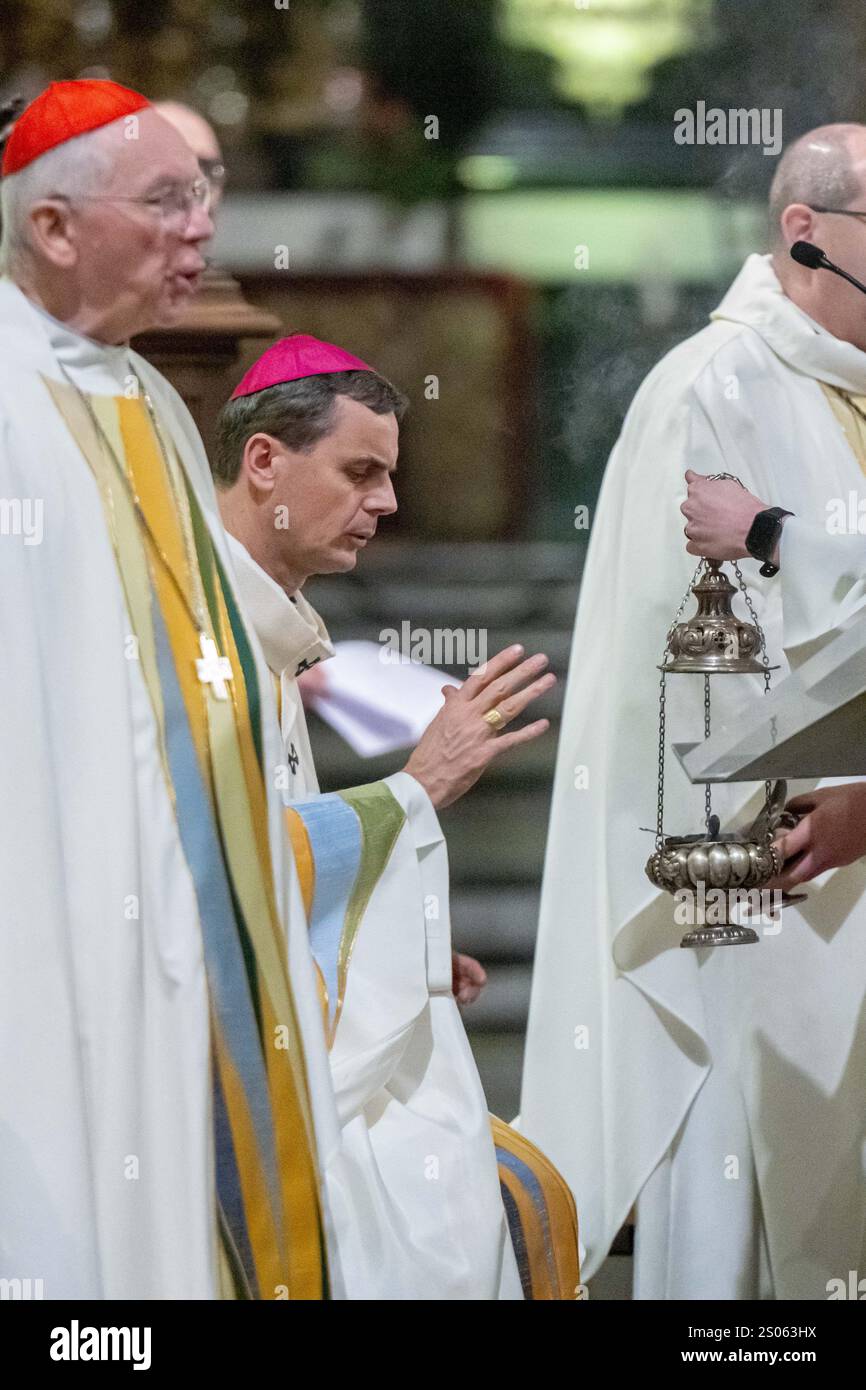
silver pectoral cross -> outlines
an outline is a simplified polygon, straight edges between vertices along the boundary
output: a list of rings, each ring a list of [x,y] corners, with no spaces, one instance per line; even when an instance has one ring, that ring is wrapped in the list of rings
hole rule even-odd
[[[216,699],[224,700],[228,698],[228,690],[226,682],[234,678],[229,658],[220,655],[213,639],[202,632],[200,636],[200,648],[203,655],[195,662],[199,681],[210,686]]]

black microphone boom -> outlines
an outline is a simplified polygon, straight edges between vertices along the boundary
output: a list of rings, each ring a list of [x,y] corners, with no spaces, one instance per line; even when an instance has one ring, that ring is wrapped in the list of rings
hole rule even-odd
[[[805,241],[798,241],[790,248],[790,255],[794,260],[810,269],[826,269],[846,280],[860,291],[866,295],[866,286],[847,272],[839,267],[829,260],[824,251],[813,244]]]
[[[790,255],[794,260],[808,268],[816,269],[821,267],[826,263],[827,259],[824,252],[813,244],[802,240],[794,243],[790,250]]]

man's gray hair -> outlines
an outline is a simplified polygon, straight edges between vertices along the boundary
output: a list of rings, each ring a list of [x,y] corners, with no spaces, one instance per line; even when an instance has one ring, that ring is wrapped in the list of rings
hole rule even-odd
[[[777,246],[781,238],[780,221],[785,208],[794,203],[831,208],[846,208],[862,193],[862,178],[858,176],[850,146],[850,136],[866,131],[866,126],[850,123],[840,123],[820,127],[804,135],[790,145],[782,155],[771,186],[769,204],[770,230],[772,244]]]
[[[394,414],[400,423],[408,407],[408,398],[383,377],[372,371],[351,370],[316,375],[276,385],[252,394],[229,400],[221,411],[216,423],[216,446],[212,462],[212,471],[217,485],[224,488],[232,487],[239,477],[246,442],[256,433],[268,434],[278,439],[293,451],[309,451],[332,430],[337,396],[343,396],[363,404],[377,414]]]
[[[92,194],[101,187],[110,171],[113,160],[112,142],[105,139],[104,128],[82,134],[51,149],[14,174],[8,175],[0,181],[0,219],[2,223],[2,238],[0,242],[0,271],[13,276],[23,259],[29,256],[32,242],[30,211],[37,202],[53,197],[72,197]]]

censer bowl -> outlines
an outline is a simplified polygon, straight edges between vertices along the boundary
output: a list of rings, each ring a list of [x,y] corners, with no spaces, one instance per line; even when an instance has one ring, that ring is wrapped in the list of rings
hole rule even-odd
[[[705,897],[714,889],[726,894],[734,890],[759,889],[781,871],[783,861],[780,850],[773,844],[751,840],[737,840],[732,837],[717,839],[691,837],[682,839],[665,839],[662,849],[654,851],[646,866],[646,874],[655,885],[673,895],[683,891],[692,892],[697,899],[702,884]],[[727,900],[720,911],[713,897],[713,915],[722,919],[712,925],[701,925],[686,933],[681,942],[681,947],[698,947],[757,943],[759,939],[754,929],[731,922],[728,915],[730,904]]]

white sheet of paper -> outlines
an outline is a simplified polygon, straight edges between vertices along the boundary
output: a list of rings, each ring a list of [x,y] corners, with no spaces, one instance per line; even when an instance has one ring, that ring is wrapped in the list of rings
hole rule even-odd
[[[346,740],[356,753],[367,758],[414,746],[445,701],[440,689],[445,684],[459,686],[461,682],[439,670],[416,662],[395,662],[393,652],[374,642],[347,641],[335,644],[336,655],[322,669],[327,678],[327,692],[312,702],[314,712]]]

